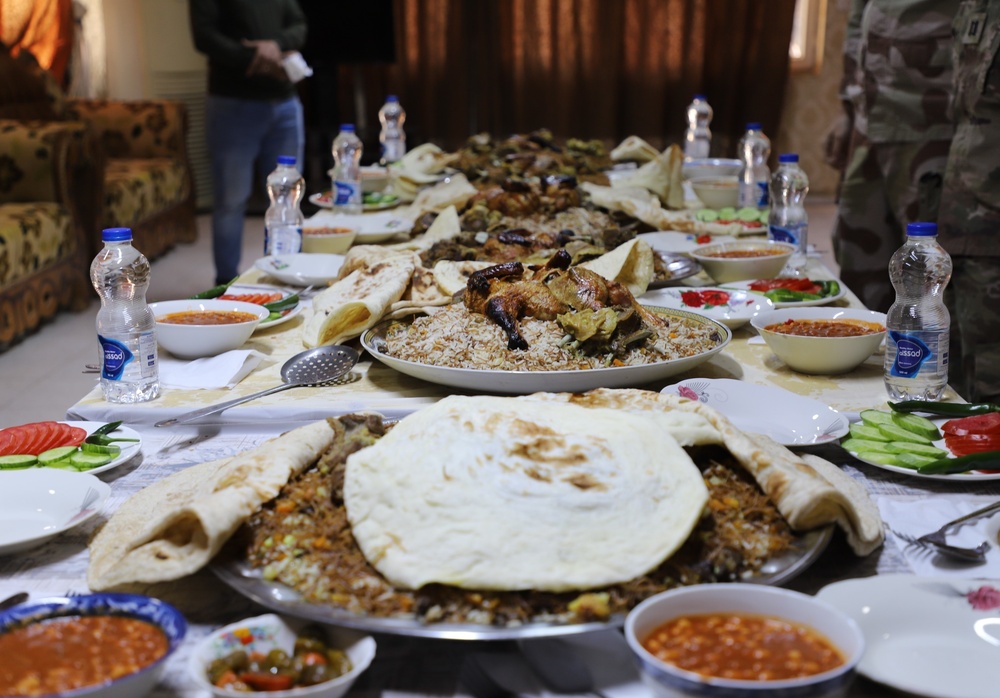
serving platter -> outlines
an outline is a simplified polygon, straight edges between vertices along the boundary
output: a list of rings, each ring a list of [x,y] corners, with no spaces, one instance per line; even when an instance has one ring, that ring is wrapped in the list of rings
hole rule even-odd
[[[323,285],[335,280],[344,261],[344,255],[319,253],[294,253],[296,254],[269,255],[256,260],[254,267],[287,284],[297,286]]]
[[[743,326],[758,314],[773,309],[773,303],[767,298],[749,292],[717,287],[665,287],[650,291],[636,299],[643,304],[696,312],[722,323],[731,329],[736,329]]]
[[[678,395],[703,402],[721,412],[736,426],[744,431],[766,435],[785,446],[807,446],[833,442],[847,434],[849,430],[849,419],[823,403],[775,386],[764,386],[731,379],[695,379],[686,380],[665,388],[660,392]]]
[[[373,358],[387,366],[412,377],[441,385],[488,393],[527,394],[541,391],[550,392],[581,392],[601,387],[612,388],[640,386],[684,372],[706,361],[724,349],[733,336],[729,328],[716,320],[691,312],[648,306],[652,310],[665,317],[692,320],[717,331],[723,339],[710,349],[694,356],[641,365],[576,370],[516,371],[455,368],[429,365],[388,356],[384,351],[386,332],[391,324],[402,320],[383,321],[362,334],[361,343]]]
[[[31,468],[3,473],[0,491],[0,555],[16,553],[38,546],[65,531],[75,528],[99,513],[110,494],[110,486],[88,473],[81,473],[49,468]]]
[[[649,245],[655,250],[671,253],[685,254],[704,244],[715,243],[736,242],[736,236],[702,233],[688,233],[673,231],[655,231],[647,233],[641,233],[635,236]]]
[[[222,297],[252,294],[280,294],[280,301],[299,292],[268,284],[254,284],[236,283],[229,286]],[[273,327],[285,323],[301,313],[303,308],[301,301],[294,306],[283,311],[279,318],[263,321],[257,325],[257,330]],[[242,300],[237,297],[233,300]]]
[[[832,295],[817,299],[809,300],[785,302],[775,302],[774,307],[778,309],[785,308],[810,307],[826,305],[834,302],[844,297],[846,293],[846,287],[841,283],[838,292]],[[756,282],[757,280],[740,281],[728,282],[720,285],[728,289],[734,289],[743,290],[760,295],[764,295],[759,292],[750,290],[750,285]]]
[[[415,637],[478,641],[510,640],[572,635],[624,625],[625,614],[616,614],[606,622],[568,623],[529,623],[508,627],[452,623],[427,623],[409,619],[363,616],[330,606],[307,601],[295,590],[281,583],[264,579],[259,569],[255,569],[241,556],[237,546],[229,544],[214,558],[208,567],[216,576],[240,594],[276,612],[295,616],[309,620],[348,627],[363,631]],[[833,533],[833,525],[796,535],[791,549],[767,563],[760,573],[741,581],[771,585],[781,585],[794,578],[814,563],[828,545]]]
[[[956,482],[991,481],[1000,480],[1000,472],[982,471],[971,471],[962,473],[944,474],[923,474],[914,469],[881,463],[862,457],[858,452],[847,450],[853,457],[865,463],[884,470],[916,478],[934,480]],[[933,441],[933,445],[948,452],[949,456],[954,456],[943,439]],[[931,418],[932,422],[940,429],[950,419],[944,418]]]
[[[389,212],[377,213],[368,213],[356,215],[323,211],[305,221],[303,228],[322,227],[339,227],[356,229],[357,233],[353,244],[372,244],[387,241],[401,234],[409,233],[413,226],[412,221]]]
[[[650,289],[663,288],[682,280],[699,274],[702,270],[701,264],[685,255],[669,253],[654,249],[653,253],[658,258],[654,263],[654,277],[647,287]]]
[[[332,191],[326,191],[313,194],[308,197],[309,202],[321,208],[332,209]],[[371,211],[373,212],[382,211],[398,207],[404,202],[398,198],[392,201],[375,203],[363,203],[361,208],[365,211]]]
[[[842,581],[826,586],[816,596],[851,616],[860,626],[866,642],[865,653],[858,666],[859,673],[874,681],[915,695],[933,698],[978,698],[995,695],[1000,684],[1000,580],[905,575],[897,574]]]

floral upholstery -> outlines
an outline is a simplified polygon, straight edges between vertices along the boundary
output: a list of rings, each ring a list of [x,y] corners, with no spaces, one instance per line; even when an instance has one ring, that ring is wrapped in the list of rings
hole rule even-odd
[[[107,227],[134,227],[142,221],[173,206],[176,202],[185,200],[190,194],[191,182],[182,163],[169,157],[139,159],[110,159],[105,170],[105,186],[104,219]]]
[[[60,204],[53,202],[38,202],[34,203],[17,203],[0,205],[0,288],[28,277],[36,271],[48,267],[61,260],[71,258],[77,247],[77,240],[72,234],[72,220],[69,211]]]
[[[179,158],[185,151],[185,117],[182,103],[164,100],[124,101],[71,100],[67,100],[64,117],[86,122],[95,130],[106,154],[111,159],[134,158],[148,159],[164,157]]]

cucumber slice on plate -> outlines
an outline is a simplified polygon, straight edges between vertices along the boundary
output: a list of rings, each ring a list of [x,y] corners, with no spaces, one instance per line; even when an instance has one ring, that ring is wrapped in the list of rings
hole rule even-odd
[[[892,422],[909,431],[920,435],[932,441],[943,438],[937,426],[931,420],[916,414],[898,412],[894,412],[890,414]]]
[[[107,445],[95,444],[84,442],[80,447],[81,451],[85,453],[89,453],[109,455],[116,458],[121,452],[121,447],[111,444]]]
[[[904,441],[931,444],[931,439],[927,437],[908,430],[895,424],[880,424],[877,428],[889,441]]]
[[[898,454],[905,453],[909,453],[931,458],[936,459],[946,457],[948,452],[932,445],[914,442],[893,441],[885,444],[885,451]]]
[[[70,464],[81,470],[87,470],[105,465],[113,460],[114,456],[104,453],[93,453],[81,451],[72,455],[70,459]]]
[[[892,414],[888,412],[872,409],[860,411],[860,416],[863,424],[877,428],[880,424],[893,424]]]
[[[73,446],[64,446],[47,450],[38,455],[38,461],[39,465],[44,466],[50,466],[63,461],[68,461],[74,453],[78,453],[78,448]]]
[[[38,462],[37,456],[26,454],[13,454],[11,455],[0,456],[0,469],[23,469],[35,466]]]
[[[892,439],[884,434],[877,428],[872,426],[859,423],[852,423],[849,428],[851,436],[855,438],[864,440],[888,442]]]

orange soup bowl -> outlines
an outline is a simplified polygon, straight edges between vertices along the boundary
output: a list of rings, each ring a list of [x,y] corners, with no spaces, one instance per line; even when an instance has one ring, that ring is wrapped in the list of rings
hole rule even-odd
[[[805,307],[780,309],[760,314],[751,319],[751,323],[777,358],[794,371],[807,374],[824,375],[842,374],[857,369],[878,351],[886,335],[886,314],[864,309],[829,307]],[[878,361],[871,369],[880,373],[883,365]]]
[[[355,228],[337,226],[327,227],[303,228],[302,245],[302,252],[311,253],[345,254],[353,243],[359,231]]]
[[[701,265],[707,274],[720,284],[736,281],[758,279],[770,279],[778,276],[797,247],[788,243],[759,240],[738,240],[730,242],[714,243],[698,246],[688,254]]]
[[[44,598],[27,602],[0,613],[0,639],[16,643],[17,651],[4,650],[0,677],[0,695],[21,695],[1,681],[14,680],[35,665],[32,673],[41,681],[40,692],[30,695],[99,698],[140,698],[150,692],[163,674],[168,659],[181,644],[186,634],[187,624],[182,614],[171,605],[150,596],[119,593],[100,593],[76,596]]]
[[[831,698],[846,696],[864,650],[864,638],[858,625],[847,614],[809,595],[785,589],[755,584],[727,583],[683,587],[652,596],[634,608],[626,618],[624,633],[643,682],[657,698],[696,696],[711,698]],[[754,649],[768,648],[766,659],[754,656]]]
[[[177,358],[190,359],[213,356],[242,347],[260,323],[269,316],[270,311],[263,306],[252,303],[214,299],[189,299],[150,303],[156,322],[156,332],[158,345]]]

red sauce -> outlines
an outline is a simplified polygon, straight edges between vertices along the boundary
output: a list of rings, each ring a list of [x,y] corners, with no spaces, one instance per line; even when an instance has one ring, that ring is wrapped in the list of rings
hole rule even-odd
[[[810,337],[851,337],[879,333],[886,330],[882,325],[863,321],[847,320],[790,320],[766,326],[765,330],[776,333]]]
[[[209,311],[193,310],[166,314],[156,318],[156,322],[166,324],[197,325],[213,325],[236,324],[258,320],[258,316],[253,314],[240,311]]]
[[[705,256],[715,258],[754,258],[783,255],[787,253],[787,250],[783,248],[760,248],[756,249],[723,250],[706,254]]]

